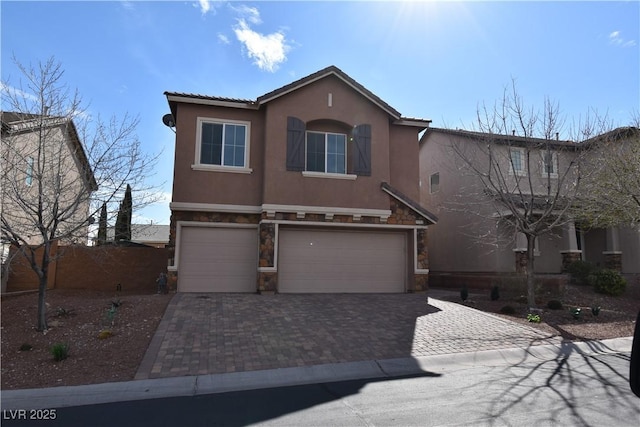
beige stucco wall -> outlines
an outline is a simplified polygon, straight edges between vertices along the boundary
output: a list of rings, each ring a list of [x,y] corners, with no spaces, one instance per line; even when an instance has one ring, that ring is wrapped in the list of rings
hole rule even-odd
[[[4,217],[8,219],[12,226],[30,244],[38,244],[43,241],[36,226],[38,219],[35,214],[29,215],[22,203],[37,210],[41,185],[43,223],[50,223],[55,202],[61,210],[67,210],[64,214],[60,211],[58,221],[71,212],[71,219],[60,223],[57,228],[56,236],[67,237],[64,242],[87,243],[88,226],[74,232],[70,231],[80,223],[88,219],[90,191],[88,183],[80,171],[82,167],[74,152],[75,148],[64,126],[44,128],[41,138],[37,132],[25,132],[12,135],[3,135],[2,154],[2,208]],[[31,185],[26,184],[28,158],[33,158],[32,178]],[[39,145],[42,149],[38,155]]]

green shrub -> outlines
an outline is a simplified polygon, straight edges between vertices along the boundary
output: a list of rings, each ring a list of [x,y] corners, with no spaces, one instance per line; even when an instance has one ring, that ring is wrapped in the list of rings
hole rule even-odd
[[[602,269],[589,276],[589,284],[591,284],[596,292],[612,296],[619,296],[626,290],[626,280],[616,270],[606,269]]]
[[[601,310],[601,307],[599,306],[591,306],[591,309],[593,316],[598,316]]]
[[[61,361],[69,357],[69,345],[66,343],[56,343],[58,344],[54,344],[51,348],[51,354],[52,354],[55,361]]]
[[[499,287],[496,285],[492,287],[490,294],[490,299],[493,301],[495,301],[499,299],[500,297]]]
[[[508,306],[504,306],[500,309],[500,313],[504,314],[511,315],[515,314],[516,312],[515,308],[513,306],[507,305]]]
[[[588,277],[593,274],[598,270],[596,266],[586,261],[578,260],[570,264],[567,268],[567,270],[571,277],[573,283],[580,285],[589,285]]]
[[[530,312],[527,316],[527,320],[530,322],[535,323],[539,323],[541,322],[541,318],[540,315],[536,314],[532,314]]]
[[[467,286],[463,286],[460,292],[460,296],[463,302],[467,300],[469,294]]]
[[[561,301],[555,300],[549,300],[546,307],[552,310],[561,310],[563,307],[563,305]]]
[[[24,343],[20,346],[19,351],[29,351],[33,349],[33,346],[28,343]]]

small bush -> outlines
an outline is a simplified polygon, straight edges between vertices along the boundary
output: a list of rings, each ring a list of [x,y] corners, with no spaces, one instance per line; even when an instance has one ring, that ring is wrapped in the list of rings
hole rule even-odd
[[[597,317],[599,314],[601,310],[601,307],[599,306],[591,306],[591,309],[592,315]]]
[[[574,319],[579,319],[581,315],[582,311],[583,310],[579,307],[574,308],[570,309],[570,312]]]
[[[61,361],[67,359],[69,355],[69,345],[66,343],[56,343],[58,344],[54,344],[51,348],[51,354],[52,354],[55,361]]]
[[[104,340],[105,339],[111,338],[114,335],[112,331],[108,329],[103,329],[105,330],[100,331],[98,335],[98,339]]]
[[[557,300],[549,300],[546,307],[552,310],[561,310],[563,307],[563,303]]]
[[[500,309],[500,313],[508,315],[512,315],[516,313],[516,312],[515,308],[509,305],[505,306],[504,306]]]
[[[612,296],[618,296],[625,292],[626,286],[626,280],[617,271],[609,269],[602,269],[591,275],[588,277],[589,282],[594,288],[596,292]]]
[[[540,315],[536,314],[532,314],[530,312],[527,316],[527,320],[530,322],[535,323],[539,323],[541,322],[541,318]]]
[[[493,301],[497,301],[500,297],[499,287],[496,285],[492,287],[490,294],[490,299]]]
[[[463,286],[460,292],[460,295],[461,299],[463,302],[467,300],[469,294],[468,289],[465,284],[465,286]]]
[[[20,346],[19,351],[29,351],[33,349],[33,346],[27,343],[24,343]]]
[[[571,277],[573,283],[580,285],[587,285],[589,284],[588,280],[589,276],[593,274],[597,271],[597,267],[590,263],[585,261],[580,260],[572,263],[566,268]]]

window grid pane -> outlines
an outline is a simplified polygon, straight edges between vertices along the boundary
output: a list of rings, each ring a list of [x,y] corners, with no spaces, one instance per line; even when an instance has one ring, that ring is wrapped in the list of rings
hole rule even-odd
[[[203,123],[202,126],[201,153],[200,163],[204,164],[219,165],[221,164],[222,152],[222,146],[223,124]]]
[[[346,139],[345,135],[333,134],[327,134],[327,168],[326,172],[331,173],[338,173],[345,174],[345,162],[346,158],[345,153],[345,149]]]
[[[511,152],[511,164],[513,168],[514,171],[522,171],[522,158],[521,154],[523,154],[519,151],[515,150]]]
[[[224,131],[224,165],[229,166],[235,166],[244,167],[244,158],[245,152],[244,148],[245,144],[245,126],[239,125],[225,124]]]
[[[307,164],[306,171],[325,172],[325,134],[310,132],[307,135],[307,149],[306,158]]]

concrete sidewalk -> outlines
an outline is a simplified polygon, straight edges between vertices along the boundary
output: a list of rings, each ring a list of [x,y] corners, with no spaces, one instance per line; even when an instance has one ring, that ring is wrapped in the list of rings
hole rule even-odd
[[[420,357],[399,358],[265,370],[129,381],[79,386],[3,391],[1,398],[3,410],[30,409],[46,409],[116,402],[185,396],[192,396],[235,391],[357,379],[392,378],[398,376],[426,373],[444,374],[456,370],[461,370],[476,366],[503,366],[514,365],[533,360],[542,361],[565,357],[574,352],[586,355],[609,353],[625,353],[631,351],[632,337],[600,341],[543,345],[524,348],[511,348]]]

